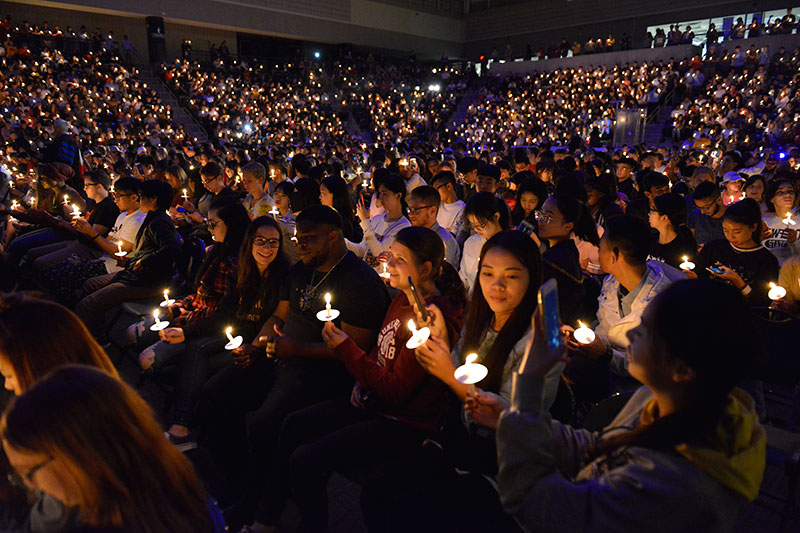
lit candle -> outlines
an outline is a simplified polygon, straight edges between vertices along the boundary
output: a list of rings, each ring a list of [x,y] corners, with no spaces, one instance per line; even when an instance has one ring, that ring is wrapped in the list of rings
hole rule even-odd
[[[682,270],[690,270],[688,271],[694,270],[694,269],[696,265],[692,262],[688,260],[688,256],[684,256],[682,257],[683,261],[678,267]]]
[[[187,201],[188,199],[188,192],[186,188],[184,188],[182,198],[183,196],[184,201]]]
[[[296,235],[297,233],[296,226],[293,231],[293,237],[292,235],[291,239],[293,242],[297,242],[297,238]]]
[[[118,252],[115,253],[115,256],[119,257],[123,257],[127,255],[127,252],[122,250],[122,246],[123,244],[121,240],[117,242],[118,248]]]
[[[407,325],[413,336],[407,340],[406,346],[408,349],[413,350],[417,348],[426,342],[430,336],[430,330],[428,327],[424,327],[417,329],[413,319],[410,319]]]
[[[161,302],[160,306],[163,307],[167,307],[171,305],[175,302],[175,300],[169,298],[169,290],[168,288],[163,290],[164,301]]]
[[[73,211],[72,214],[73,219],[76,219],[81,217],[81,213],[77,205],[76,204],[72,204]]]
[[[19,203],[15,200],[13,200],[11,205],[11,209],[13,210],[17,210],[19,207]]]
[[[785,218],[781,221],[788,226],[791,225],[796,225],[796,221],[793,220],[791,212],[787,212]]]
[[[272,210],[268,211],[270,212],[268,213],[272,215],[275,220],[279,214],[280,216],[280,212],[276,206],[273,206]]]
[[[69,205],[69,197],[68,195],[64,195],[64,205],[67,206]]]
[[[485,378],[488,373],[488,368],[482,364],[476,363],[478,356],[476,353],[471,353],[466,357],[464,365],[458,367],[454,372],[454,377],[458,382],[469,385],[469,393],[474,395],[475,389],[474,384]]]
[[[776,285],[774,282],[770,282],[769,285],[770,289],[768,295],[769,298],[774,301],[779,300],[785,297],[787,293],[786,289],[780,285]]]
[[[574,337],[579,343],[584,344],[591,344],[595,339],[595,334],[593,330],[587,327],[579,320],[578,322],[579,328],[573,332]]]
[[[387,265],[385,262],[382,265],[382,272],[379,274],[382,279],[387,280],[391,277],[391,274],[388,272]]]
[[[169,321],[161,321],[159,317],[159,311],[157,307],[153,313],[154,318],[156,322],[149,328],[153,331],[160,331],[164,329],[169,325]]]
[[[316,316],[319,320],[324,322],[331,321],[338,317],[340,313],[337,309],[332,309],[331,304],[331,294],[326,292],[324,296],[325,304],[325,309],[318,312]]]
[[[225,334],[229,341],[225,346],[225,350],[232,350],[237,348],[242,345],[243,340],[242,336],[238,336],[234,337],[232,335],[232,327],[230,326],[225,329]]]

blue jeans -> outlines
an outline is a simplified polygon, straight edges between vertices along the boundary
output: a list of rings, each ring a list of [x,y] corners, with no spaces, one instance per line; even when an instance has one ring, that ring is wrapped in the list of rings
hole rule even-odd
[[[18,265],[26,254],[32,249],[73,239],[68,233],[51,228],[45,228],[32,231],[19,236],[12,240],[6,250],[7,256],[10,262]]]

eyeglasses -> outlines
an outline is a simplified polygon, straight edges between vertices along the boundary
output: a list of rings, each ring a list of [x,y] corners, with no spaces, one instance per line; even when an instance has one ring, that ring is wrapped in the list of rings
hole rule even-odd
[[[33,479],[36,473],[41,469],[46,466],[54,460],[54,457],[51,457],[41,463],[29,469],[27,472],[23,474],[15,472],[11,472],[7,474],[7,481],[14,487],[23,490],[27,490],[33,483]]]
[[[127,193],[123,194],[119,193],[112,193],[111,196],[115,199],[123,198],[126,197],[130,196],[134,196],[137,194],[135,193]]]
[[[271,249],[276,249],[280,247],[280,239],[273,239],[257,236],[252,238],[253,245],[261,248],[266,247],[273,248]]]
[[[717,204],[717,200],[715,200],[710,203],[706,205],[700,205],[696,200],[695,203],[696,206],[702,213],[713,212]]]
[[[422,206],[411,208],[413,207],[408,207],[408,212],[411,214],[415,214],[424,209],[435,207],[434,205],[429,205],[427,206]]]
[[[470,222],[470,226],[475,230],[479,232],[482,232],[487,227],[488,223],[489,222],[474,224]]]
[[[439,190],[444,187],[446,187],[450,184],[448,183],[443,183],[438,186],[434,186],[435,189]]]
[[[84,189],[88,189],[87,188],[100,185],[101,184],[95,183],[85,183],[83,187]]]
[[[551,221],[562,220],[549,214],[544,213],[540,211],[535,211],[535,220],[548,225]]]
[[[215,181],[220,178],[220,176],[216,176],[208,178],[208,179],[204,176],[201,175],[201,180],[203,184],[209,184]]]
[[[222,222],[209,219],[206,221],[207,227],[211,230],[213,230]]]

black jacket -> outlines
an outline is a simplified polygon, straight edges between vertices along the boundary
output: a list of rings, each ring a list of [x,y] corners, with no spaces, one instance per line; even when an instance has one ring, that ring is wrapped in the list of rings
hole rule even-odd
[[[150,211],[146,216],[137,234],[133,251],[125,268],[114,277],[113,282],[121,282],[131,285],[158,287],[162,286],[169,282],[172,277],[175,263],[181,251],[180,238],[170,217],[163,211]],[[137,271],[133,271],[134,265],[140,265]]]

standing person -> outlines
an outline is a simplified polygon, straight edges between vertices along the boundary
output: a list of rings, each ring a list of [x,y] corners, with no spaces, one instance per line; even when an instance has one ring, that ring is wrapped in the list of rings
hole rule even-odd
[[[78,304],[76,311],[94,336],[101,339],[104,334],[105,318],[106,312],[124,301],[147,298],[158,295],[169,282],[172,276],[175,262],[180,252],[180,241],[172,221],[166,212],[171,202],[173,191],[165,182],[149,180],[142,183],[140,187],[140,209],[146,216],[138,231],[132,252],[123,258],[117,260],[118,264],[124,265],[124,270],[90,278],[84,285],[85,296]]]
[[[584,531],[600,529],[666,531],[682,530],[731,531],[743,506],[757,497],[765,466],[766,434],[759,424],[752,398],[737,387],[756,363],[759,344],[754,319],[737,291],[706,282],[682,281],[666,289],[647,307],[640,324],[629,332],[630,373],[643,385],[602,433],[576,429],[550,419],[541,403],[542,378],[563,357],[563,350],[548,347],[538,314],[534,316],[535,338],[516,376],[512,408],[501,416],[498,429],[498,486],[504,507],[527,529]],[[668,513],[670,523],[652,521],[652,512],[657,508]],[[730,335],[730,324],[739,324],[736,335]]]
[[[654,259],[663,262],[676,268],[684,261],[684,257],[691,261],[695,258],[697,251],[697,244],[690,230],[686,227],[687,211],[685,200],[678,193],[669,193],[654,198],[654,207],[649,214],[649,223],[651,228],[655,229],[658,233],[651,241],[649,259]]]
[[[464,244],[459,273],[469,294],[475,285],[481,251],[486,241],[498,233],[510,229],[510,216],[509,211],[505,203],[491,193],[476,193],[469,201],[465,209],[465,218],[475,234],[468,238]]]
[[[3,447],[13,468],[33,487],[61,502],[75,518],[76,527],[68,526],[57,531],[175,531],[222,532],[225,528],[218,510],[207,498],[190,462],[165,439],[152,411],[134,390],[119,380],[95,368],[76,365],[60,368],[26,391],[7,409],[0,424]]]
[[[74,174],[69,183],[74,189],[79,189],[81,185],[82,174],[83,170],[79,144],[76,140],[70,133],[71,125],[62,119],[56,119],[53,123],[53,139],[49,145],[45,148],[43,154],[45,162],[50,163],[59,163],[67,165],[72,169]]]
[[[457,269],[460,263],[461,250],[452,234],[440,226],[437,221],[440,204],[440,197],[435,188],[427,185],[418,187],[409,195],[408,204],[409,219],[412,225],[431,229],[442,239],[445,249],[445,258],[450,265]]]
[[[435,433],[442,422],[448,399],[447,387],[424,370],[415,357],[415,350],[405,346],[411,335],[406,326],[409,319],[420,322],[420,314],[415,308],[409,278],[423,300],[437,307],[442,313],[446,331],[439,332],[452,344],[458,339],[466,297],[456,270],[444,261],[444,247],[436,234],[425,228],[414,227],[401,230],[392,245],[392,257],[389,262],[390,284],[399,291],[387,312],[377,343],[370,353],[365,353],[346,334],[331,323],[326,323],[322,333],[325,342],[357,381],[349,400],[344,397],[317,404],[291,414],[282,429],[273,463],[252,529],[256,531],[277,525],[290,493],[300,507],[302,516],[300,531],[322,531],[327,526],[327,501],[325,487],[332,471],[369,470],[420,445],[424,438]]]
[[[769,236],[763,242],[764,246],[775,255],[781,265],[790,257],[796,255],[800,252],[800,242],[798,242],[798,232],[792,224],[783,220],[794,221],[796,210],[796,189],[792,182],[787,179],[778,178],[771,181],[767,187],[764,197],[764,203],[766,207],[766,212],[763,218],[764,224],[769,228]]]

